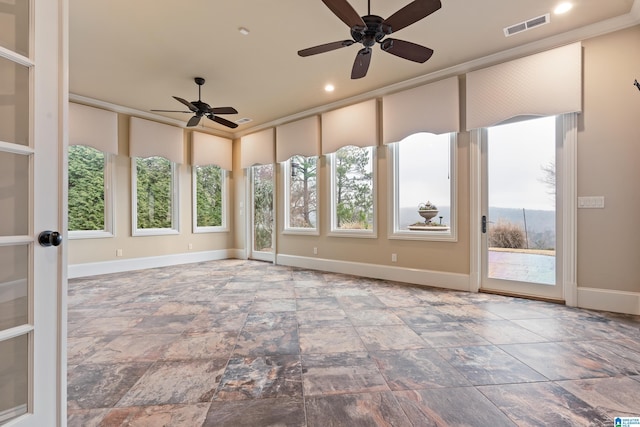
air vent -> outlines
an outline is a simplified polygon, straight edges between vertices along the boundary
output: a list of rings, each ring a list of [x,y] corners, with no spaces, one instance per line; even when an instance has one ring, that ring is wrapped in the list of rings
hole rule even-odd
[[[532,29],[548,23],[550,22],[550,14],[546,14],[508,27],[503,29],[505,36],[508,37],[514,35],[518,33]]]
[[[242,118],[237,120],[234,122],[240,125],[240,124],[244,124],[252,121],[252,119],[248,118]]]

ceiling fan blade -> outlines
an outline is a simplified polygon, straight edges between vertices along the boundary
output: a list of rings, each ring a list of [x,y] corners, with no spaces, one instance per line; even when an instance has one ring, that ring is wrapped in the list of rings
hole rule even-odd
[[[349,46],[350,46],[355,42],[352,40],[345,40],[339,41],[320,45],[314,47],[308,48],[298,51],[298,56],[305,57],[326,52]]]
[[[416,0],[399,10],[383,22],[389,27],[388,34],[396,32],[424,18],[441,8],[441,2],[438,0]]]
[[[231,128],[237,128],[238,124],[235,123],[223,118],[212,115],[208,115],[207,117],[212,120],[218,123],[228,127]]]
[[[217,114],[238,114],[238,112],[235,108],[231,107],[214,107],[209,109],[209,113],[216,115]]]
[[[419,63],[423,63],[430,59],[434,52],[432,49],[407,41],[390,38],[382,41],[381,44],[381,49],[396,56]]]
[[[363,20],[353,8],[346,0],[322,0],[325,4],[334,14],[351,28],[358,26],[365,28],[367,27]]]
[[[354,62],[351,75],[351,79],[358,79],[364,77],[367,73],[371,60],[372,52],[370,48],[362,48],[358,53]]]
[[[169,110],[163,110],[153,109],[149,111],[156,112],[167,112],[184,113],[192,113],[192,111],[187,111]]]
[[[198,110],[199,109],[190,102],[184,99],[174,96],[172,97],[186,106],[192,111],[190,112],[197,112]]]
[[[196,126],[199,124],[201,117],[201,116],[196,115],[192,117],[191,118],[187,123],[187,127],[191,127]]]

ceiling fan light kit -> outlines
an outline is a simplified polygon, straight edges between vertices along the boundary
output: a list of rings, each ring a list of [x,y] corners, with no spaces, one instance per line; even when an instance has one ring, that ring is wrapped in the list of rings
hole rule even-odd
[[[198,86],[198,100],[190,102],[182,98],[175,96],[172,97],[187,107],[190,111],[174,110],[150,110],[156,112],[174,112],[194,114],[187,123],[187,127],[193,127],[198,125],[202,117],[206,117],[215,122],[230,128],[237,128],[238,124],[217,116],[219,115],[232,114],[238,114],[238,111],[232,107],[212,107],[201,100],[201,87],[205,84],[205,79],[201,77],[195,77],[194,81]]]
[[[415,0],[399,10],[386,20],[376,15],[372,15],[370,9],[370,0],[368,2],[368,14],[361,17],[346,0],[322,0],[329,9],[340,19],[349,26],[352,39],[328,43],[298,51],[299,56],[306,57],[350,46],[355,43],[359,43],[364,46],[358,52],[352,68],[351,79],[363,78],[367,73],[370,64],[373,46],[378,43],[383,51],[414,62],[423,63],[430,59],[434,52],[432,49],[410,42],[398,39],[386,37],[428,16],[441,8],[441,2],[437,0]]]

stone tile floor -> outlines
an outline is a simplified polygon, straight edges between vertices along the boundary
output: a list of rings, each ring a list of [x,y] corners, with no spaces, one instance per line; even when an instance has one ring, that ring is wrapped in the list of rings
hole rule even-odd
[[[324,426],[613,426],[614,416],[640,416],[640,318],[564,307],[560,305],[494,295],[465,293],[279,266],[255,261],[226,260],[69,280],[68,417],[69,426]]]

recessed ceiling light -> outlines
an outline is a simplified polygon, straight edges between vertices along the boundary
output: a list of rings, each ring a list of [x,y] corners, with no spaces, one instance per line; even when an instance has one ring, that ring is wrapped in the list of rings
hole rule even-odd
[[[335,89],[335,87],[331,84],[327,84],[324,88],[325,91],[329,92],[333,92]]]
[[[241,34],[246,36],[247,35],[251,32],[246,28],[244,27],[239,27],[238,30]]]
[[[561,3],[554,9],[554,13],[557,14],[562,14],[567,12],[572,9],[573,5],[571,3],[567,2],[562,2],[564,3]]]

